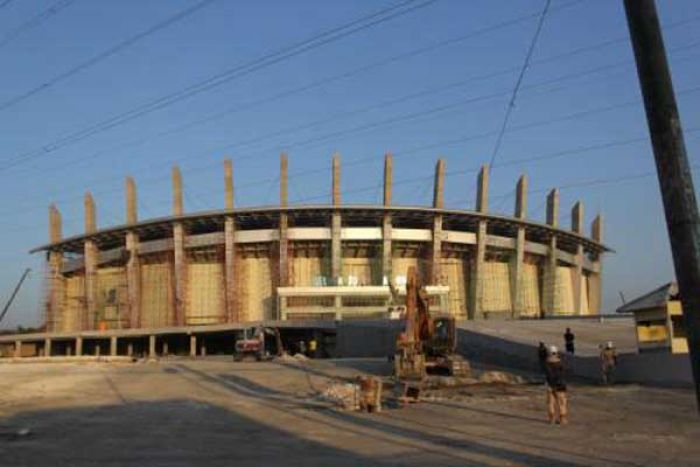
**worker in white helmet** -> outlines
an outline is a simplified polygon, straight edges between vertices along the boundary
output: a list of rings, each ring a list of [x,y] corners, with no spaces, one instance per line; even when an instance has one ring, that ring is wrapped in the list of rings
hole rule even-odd
[[[603,347],[600,354],[601,368],[602,382],[606,385],[613,384],[614,380],[614,375],[617,364],[617,355],[616,350],[612,341],[608,341]]]
[[[564,376],[564,368],[558,350],[555,346],[549,346],[546,364],[547,402],[548,417],[550,424],[558,423],[562,425],[568,423],[567,396],[567,388]]]

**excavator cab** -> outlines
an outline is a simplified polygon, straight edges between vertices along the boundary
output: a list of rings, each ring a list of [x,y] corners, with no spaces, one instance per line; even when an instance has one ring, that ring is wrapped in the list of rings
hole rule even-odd
[[[455,318],[448,316],[441,316],[433,319],[433,325],[434,329],[432,337],[426,348],[426,353],[433,357],[445,356],[453,353],[456,349],[456,329]]]

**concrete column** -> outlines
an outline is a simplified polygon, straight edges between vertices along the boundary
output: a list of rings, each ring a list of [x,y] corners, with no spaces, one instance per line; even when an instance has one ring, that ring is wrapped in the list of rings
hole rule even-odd
[[[428,279],[428,284],[436,285],[440,284],[441,280],[442,244],[442,231],[443,217],[441,213],[436,213],[433,217],[432,242],[431,249],[430,276]],[[439,159],[436,164],[435,170],[434,187],[433,208],[441,210],[444,209],[444,189],[445,163],[444,159]]]
[[[133,344],[132,342],[128,342],[127,347],[127,356],[132,357],[133,357],[134,353],[134,349]]]
[[[156,358],[157,355],[156,350],[156,336],[154,335],[149,335],[149,358]]]
[[[184,226],[177,221],[173,226],[174,269],[174,297],[175,301],[174,312],[174,325],[179,326],[185,325],[186,321],[186,304],[187,282],[187,268],[185,248],[185,239]]]
[[[139,328],[141,315],[140,311],[141,301],[141,277],[139,251],[139,239],[137,234],[130,230],[126,235],[126,249],[128,256],[126,267],[127,291],[129,328]]]
[[[584,296],[587,292],[585,286],[583,268],[584,250],[583,245],[579,243],[576,249],[573,277],[574,314],[579,315],[584,314],[583,302]],[[578,200],[573,207],[571,213],[572,231],[579,235],[583,236],[584,211],[582,202]]]
[[[127,292],[129,327],[137,329],[140,325],[140,313],[141,291],[139,249],[139,237],[133,230],[129,230],[126,235],[126,249],[128,254],[128,258],[126,266]],[[127,225],[134,225],[138,222],[136,186],[133,177],[127,177],[126,182],[126,217]]]
[[[207,349],[205,339],[203,338],[201,343],[200,350],[200,355],[201,357],[205,357],[207,354]]]
[[[167,356],[169,353],[169,347],[167,341],[164,341],[162,344],[162,354],[163,356]]]
[[[235,223],[234,216],[230,215],[225,217],[224,224],[225,272],[224,276],[225,284],[226,312],[226,322],[236,322],[241,321],[236,304],[235,260]],[[232,161],[228,159],[224,161],[225,187],[225,206],[227,211],[234,209],[234,190]]]
[[[600,314],[602,305],[602,286],[601,282],[602,274],[602,262],[599,254],[593,258],[593,265],[598,271],[589,275],[589,314]],[[598,214],[593,221],[591,225],[591,234],[592,240],[598,243],[602,243],[603,237],[603,219],[601,214]]]
[[[340,205],[341,198],[340,193],[340,155],[336,153],[333,157],[332,162],[332,203],[334,208],[331,221],[331,273],[334,285],[338,283],[338,279],[342,276],[342,251],[341,236],[342,222],[341,215],[338,209]]]
[[[75,355],[78,356],[82,356],[83,346],[83,341],[82,337],[76,337],[75,344]]]
[[[557,313],[556,306],[560,301],[558,297],[559,292],[557,268],[558,264],[557,253],[557,238],[556,234],[552,233],[549,240],[549,247],[544,269],[542,289],[542,315],[552,315]],[[558,189],[552,189],[547,196],[546,218],[547,224],[554,228],[558,228],[559,208],[559,193]]]
[[[197,350],[197,340],[196,335],[192,334],[191,336],[190,334],[190,356],[194,358],[195,356],[196,358]]]
[[[386,153],[384,163],[384,184],[383,201],[385,209],[382,224],[382,276],[389,281],[393,281],[392,233],[392,217],[388,209],[391,205],[392,199],[393,163],[393,157],[391,153]]]
[[[224,170],[225,192],[225,209],[230,210],[234,209],[234,195],[233,172],[232,162],[229,158],[224,161]]]
[[[485,277],[485,265],[487,245],[487,221],[482,219],[478,221],[476,236],[476,246],[472,263],[470,282],[470,288],[468,314],[471,319],[481,319],[484,317],[483,302],[483,292]],[[485,164],[482,167],[478,175],[477,184],[476,211],[483,214],[488,213],[489,166]]]
[[[44,342],[44,354],[47,358],[52,356],[52,341],[50,338],[46,338]]]
[[[524,303],[523,290],[525,242],[525,227],[521,225],[517,229],[516,246],[515,252],[511,260],[511,297],[513,305],[512,313],[514,318],[518,318],[524,310]],[[516,194],[515,217],[523,221],[527,215],[527,193],[528,181],[526,175],[522,174],[518,181],[516,189]]]
[[[282,287],[290,286],[289,279],[288,239],[288,215],[283,209],[280,213],[279,224],[279,279],[278,284]],[[288,204],[288,162],[287,155],[282,153],[280,157],[280,207],[284,209]]]
[[[342,297],[338,295],[337,294],[334,298],[335,318],[338,322],[339,321],[343,319],[342,312]]]
[[[236,302],[235,258],[235,222],[232,216],[225,217],[225,233],[224,237],[225,243],[225,280],[226,300],[227,322],[237,322],[242,320]]]
[[[174,166],[172,169],[172,176],[173,198],[173,214],[176,216],[180,216],[184,214],[183,195],[183,185],[182,178],[180,170],[178,166]]]
[[[20,358],[22,355],[22,341],[18,340],[15,341],[14,350],[14,357],[16,358]]]
[[[97,276],[98,250],[96,245],[93,240],[89,239],[84,241],[85,288],[85,305],[81,319],[81,330],[95,329],[97,322]],[[96,219],[95,204],[92,196],[89,192],[84,195],[85,235],[93,234],[96,230]]]
[[[179,326],[185,325],[186,317],[187,267],[185,249],[185,236],[184,227],[181,222],[176,221],[173,225],[174,270],[174,296],[175,300],[174,307],[174,325]],[[183,196],[182,177],[179,169],[176,165],[172,170],[173,198],[173,216],[183,216]]]
[[[484,164],[481,168],[477,180],[477,191],[476,210],[480,213],[484,214],[488,213],[488,202],[489,180],[489,168],[488,164]]]
[[[50,251],[48,254],[48,280],[49,290],[47,295],[46,308],[46,328],[47,332],[52,332],[57,331],[57,324],[62,317],[63,307],[64,280],[61,270],[63,259],[63,254],[58,251]],[[61,214],[53,203],[49,208],[49,239],[52,244],[62,241],[62,225]]]
[[[128,176],[125,181],[126,212],[126,224],[132,225],[138,222],[137,198],[136,185],[133,177]]]
[[[94,353],[95,357],[100,357],[101,349],[100,342],[98,341],[95,346]]]
[[[118,350],[118,346],[117,348],[118,343],[117,336],[111,336],[110,339],[110,356],[117,356]]]

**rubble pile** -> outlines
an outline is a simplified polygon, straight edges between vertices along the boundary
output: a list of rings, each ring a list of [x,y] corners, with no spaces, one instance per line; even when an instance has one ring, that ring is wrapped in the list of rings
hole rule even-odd
[[[324,390],[320,392],[317,398],[321,400],[329,402],[342,409],[352,411],[359,410],[360,404],[360,388],[358,384],[348,383],[330,383]]]

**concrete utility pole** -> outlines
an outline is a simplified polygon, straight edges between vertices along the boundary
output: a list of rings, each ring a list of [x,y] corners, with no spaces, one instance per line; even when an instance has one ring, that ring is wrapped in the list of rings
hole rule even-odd
[[[659,180],[676,275],[678,281],[698,404],[700,410],[700,222],[692,177],[687,157],[682,129],[658,17],[654,0],[624,0],[628,24],[636,61]]]

